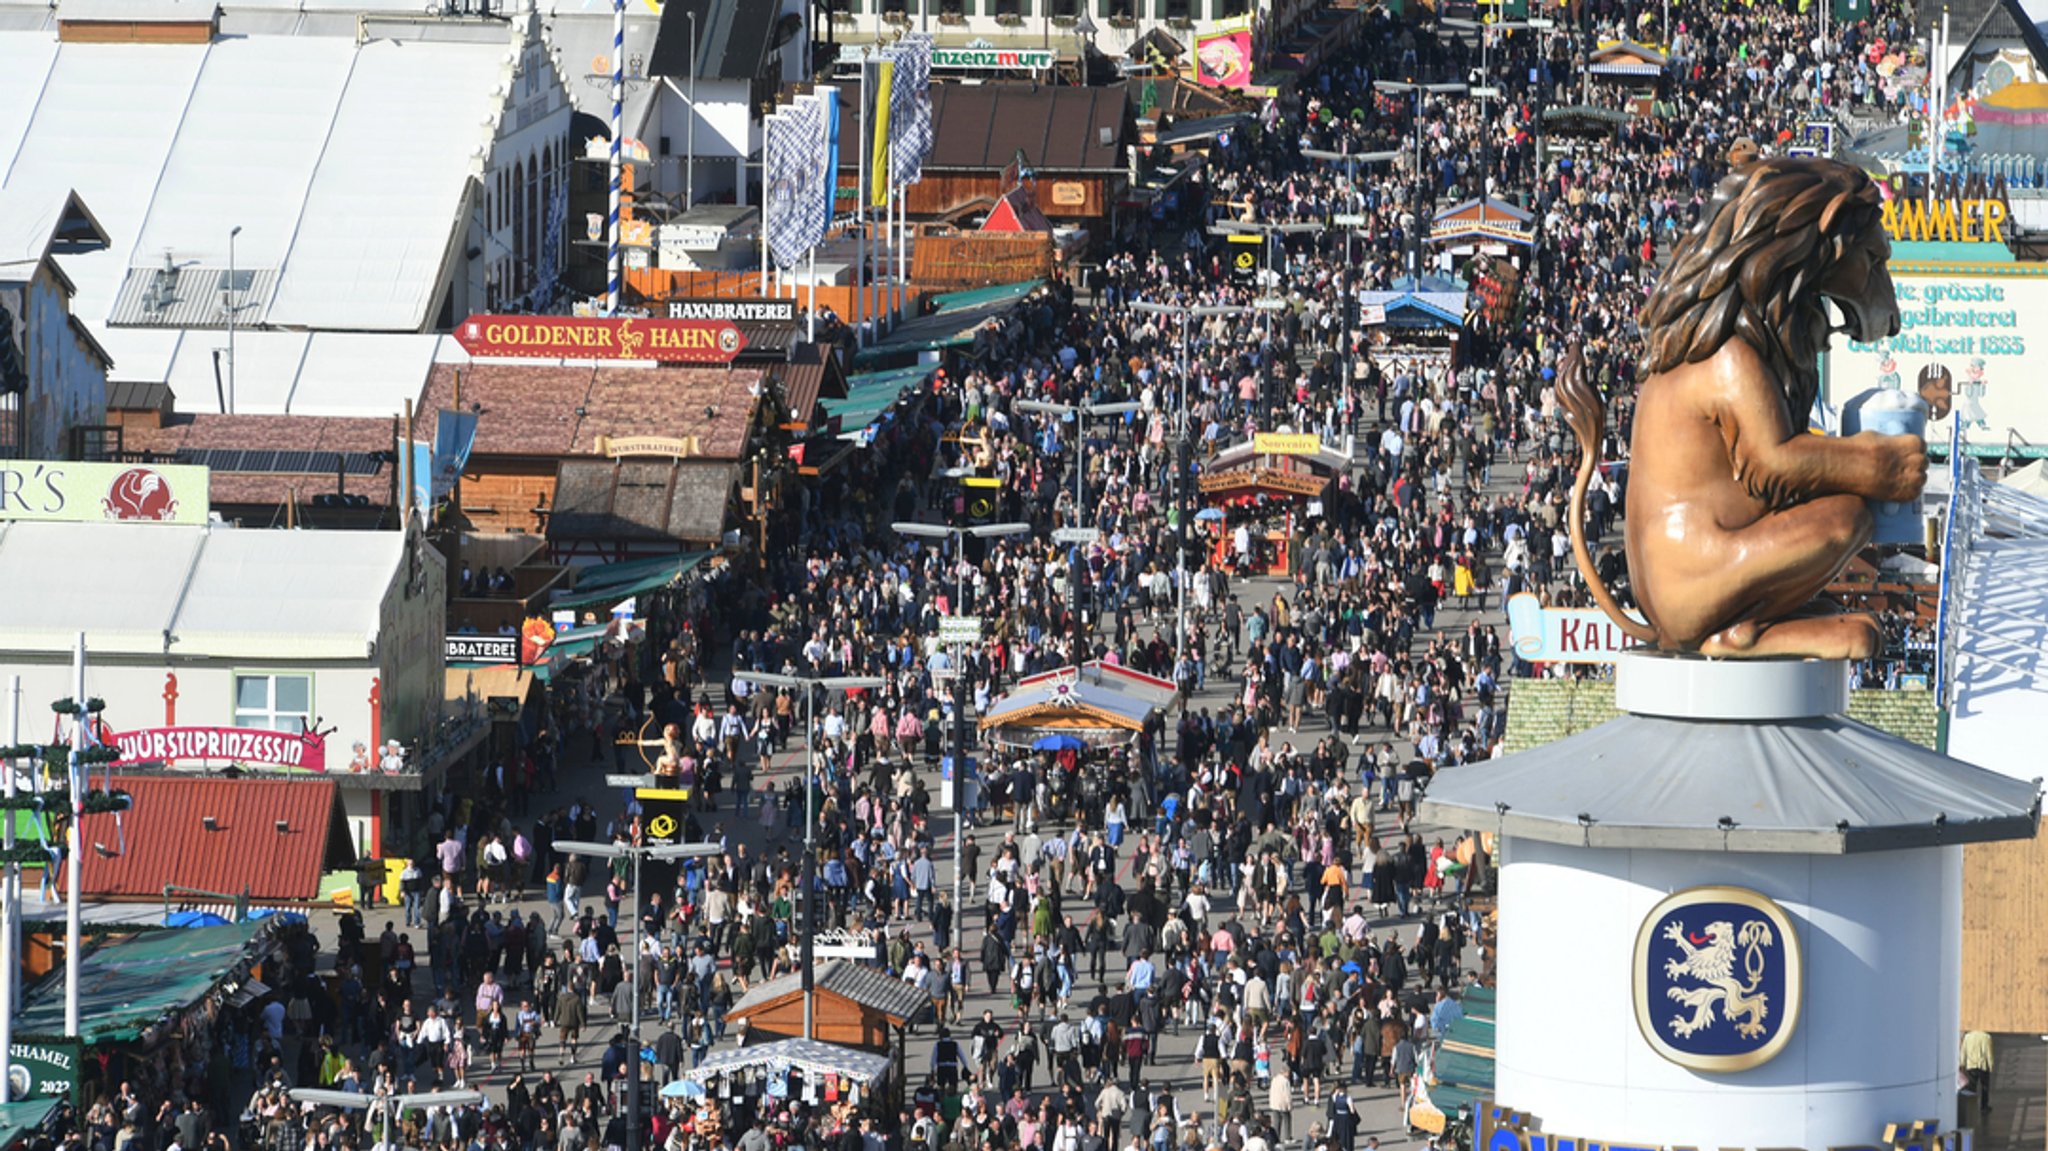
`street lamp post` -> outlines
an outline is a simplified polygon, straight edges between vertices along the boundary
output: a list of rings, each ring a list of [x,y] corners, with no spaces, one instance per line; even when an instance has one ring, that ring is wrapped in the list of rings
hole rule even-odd
[[[688,10],[685,14],[689,22],[690,38],[688,91],[689,116],[686,122],[686,186],[684,198],[684,211],[688,212],[694,205],[694,148],[695,126],[698,112],[695,95],[695,82],[698,70],[697,57],[698,41],[696,11]]]
[[[235,332],[239,305],[235,295],[236,275],[235,241],[242,229],[239,224],[231,228],[229,236],[228,280],[224,294],[227,314],[228,367],[228,408],[230,413],[234,413],[236,396]]]
[[[954,768],[953,893],[952,945],[957,948],[964,945],[963,864],[964,829],[966,821],[966,790],[969,777],[967,749],[968,735],[967,713],[968,703],[964,644],[955,644],[953,759]],[[922,538],[951,538],[954,544],[956,571],[955,615],[964,614],[965,563],[964,537],[997,538],[1027,534],[1031,529],[1029,523],[1013,522],[964,527],[913,522],[895,522],[891,528],[900,535]]]
[[[641,866],[643,859],[670,860],[715,856],[723,853],[723,848],[716,843],[648,845],[566,840],[556,840],[552,849],[567,854],[609,859],[630,858],[631,864],[632,918],[633,922],[631,1040],[628,1064],[627,1134],[626,1151],[639,1151],[642,1125],[640,1094],[641,999],[645,989],[641,979],[641,963],[644,944],[640,922],[642,906],[641,889]]]
[[[1150,314],[1179,316],[1181,329],[1180,370],[1177,438],[1178,442],[1174,489],[1176,528],[1176,673],[1185,654],[1187,633],[1186,622],[1187,537],[1188,531],[1187,484],[1190,467],[1189,392],[1192,384],[1190,320],[1221,316],[1239,316],[1252,313],[1257,309],[1231,305],[1216,305],[1185,308],[1161,303],[1139,302],[1132,305],[1133,310]]]
[[[880,688],[888,682],[883,677],[814,677],[747,671],[742,675],[749,683],[803,689],[805,703],[804,760],[803,777],[805,796],[804,851],[800,866],[800,882],[804,920],[800,937],[800,962],[803,996],[803,1038],[814,1039],[814,940],[816,925],[815,886],[815,804],[816,784],[812,739],[813,725],[813,701],[817,689],[842,691]]]
[[[287,1093],[296,1102],[369,1112],[373,1108],[381,1111],[381,1134],[379,1151],[393,1151],[391,1135],[394,1113],[415,1107],[451,1107],[483,1104],[488,1099],[483,1091],[461,1090],[404,1094],[352,1092],[319,1088],[293,1088]]]
[[[1092,416],[1123,415],[1140,410],[1141,405],[1128,401],[1104,404],[1066,404],[1047,401],[1017,400],[1010,405],[1014,410],[1073,417],[1075,426],[1075,496],[1072,525],[1076,529],[1083,527],[1086,431],[1086,419]],[[1083,639],[1081,593],[1085,564],[1081,562],[1078,542],[1069,563],[1073,598],[1072,635],[1076,665],[1086,661],[1080,648]]]
[[[1415,96],[1413,144],[1415,188],[1413,209],[1415,221],[1410,250],[1410,271],[1419,292],[1421,285],[1422,236],[1425,230],[1423,196],[1424,178],[1422,146],[1423,97],[1425,93],[1439,94],[1460,93],[1468,91],[1468,85],[1461,83],[1422,84],[1411,81],[1374,80],[1374,87],[1379,90],[1399,94],[1413,92]]]

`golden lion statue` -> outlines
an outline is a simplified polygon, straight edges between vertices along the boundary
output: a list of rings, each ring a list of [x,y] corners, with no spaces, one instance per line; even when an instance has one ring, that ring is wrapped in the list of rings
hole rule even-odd
[[[1823,300],[1835,302],[1853,339],[1867,343],[1897,333],[1899,322],[1877,187],[1861,170],[1829,160],[1775,158],[1743,165],[1721,181],[1699,224],[1682,239],[1639,316],[1648,346],[1633,425],[1625,536],[1631,584],[1645,623],[1624,614],[1594,568],[1584,532],[1584,497],[1605,433],[1605,403],[1581,377],[1576,349],[1561,365],[1559,394],[1582,454],[1570,501],[1569,528],[1575,559],[1599,606],[1638,642],[1711,656],[1865,658],[1875,654],[1881,634],[1873,617],[1836,614],[1816,598],[1869,539],[1873,522],[1866,501],[1916,500],[1924,484],[1927,462],[1922,438],[1865,433],[1837,438],[1805,433],[1818,388],[1817,358],[1833,332]]]

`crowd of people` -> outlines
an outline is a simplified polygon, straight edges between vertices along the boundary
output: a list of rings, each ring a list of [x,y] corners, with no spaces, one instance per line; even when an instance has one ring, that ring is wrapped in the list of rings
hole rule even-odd
[[[627,1146],[626,1085],[667,1083],[739,1039],[726,1014],[756,986],[803,970],[797,927],[808,881],[819,926],[869,929],[880,966],[929,997],[908,1079],[858,1104],[801,1093],[648,1100],[643,1148],[1106,1151],[1358,1151],[1367,1103],[1401,1089],[1471,979],[1489,977],[1487,844],[1429,833],[1414,813],[1434,771],[1496,754],[1514,665],[1497,612],[1511,593],[1578,602],[1563,516],[1574,448],[1556,409],[1555,369],[1570,345],[1617,406],[1607,458],[1626,459],[1627,387],[1642,352],[1632,316],[1670,243],[1695,219],[1735,146],[1782,149],[1809,120],[1901,98],[1870,67],[1870,49],[1901,42],[1910,14],[1890,6],[1821,35],[1812,16],[1771,6],[1688,7],[1667,31],[1647,5],[1598,0],[1495,41],[1371,9],[1347,43],[1211,153],[1188,209],[1108,254],[1084,295],[1059,280],[946,364],[913,414],[884,425],[842,472],[810,486],[762,573],[652,611],[639,643],[607,646],[517,756],[468,794],[442,796],[396,906],[344,921],[332,980],[295,982],[249,1031],[247,1106],[198,1070],[147,1099],[106,1096],[70,1138],[90,1151],[194,1151],[228,1136],[282,1151],[379,1145],[386,1119],[404,1146],[581,1150]],[[1096,659],[1171,679],[1184,699],[1115,751],[987,747],[958,853],[930,788],[936,758],[1021,677]],[[1462,271],[1418,242],[1436,209],[1482,193],[1525,204],[1535,227],[1511,321],[1475,312],[1455,340],[1401,342],[1360,322],[1359,296]],[[1207,463],[1258,432],[1311,432],[1351,453],[1320,501],[1195,518]],[[600,780],[644,750],[656,774],[693,792],[684,837],[720,847],[635,897],[629,864],[566,854],[558,841],[642,842],[645,812]],[[1546,137],[1544,110],[1620,99],[1583,70],[1589,48],[1627,34],[1671,46],[1655,109],[1575,148]],[[892,523],[960,514],[959,471],[996,480],[992,520],[1029,525],[1021,534],[960,543],[897,534]],[[1275,238],[1272,277],[1234,277],[1206,225],[1325,222],[1340,211],[1364,223]],[[294,1085],[391,1092],[484,1088],[485,1102],[349,1113],[291,1101]],[[759,673],[875,677],[875,688],[811,695],[749,679]],[[1265,579],[1259,516],[1291,516],[1290,563]],[[1626,467],[1601,474],[1590,506],[1596,536],[1617,522]],[[1376,86],[1470,79],[1475,68],[1498,94],[1487,99]],[[932,645],[940,617],[983,618],[980,643]],[[623,1033],[636,1000],[652,1027],[639,1054]],[[1392,163],[1319,162],[1306,153],[1398,154]],[[1096,528],[1091,542],[1054,542],[1059,527]]]

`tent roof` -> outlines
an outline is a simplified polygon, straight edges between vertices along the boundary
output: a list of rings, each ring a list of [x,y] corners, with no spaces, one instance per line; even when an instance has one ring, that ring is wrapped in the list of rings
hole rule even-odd
[[[1021,185],[1000,196],[979,231],[1006,233],[1049,232],[1053,230],[1052,224],[1038,207],[1031,193]]]
[[[103,654],[269,659],[368,660],[380,636],[383,602],[404,561],[405,537],[399,532],[279,532],[196,525],[13,522],[0,525],[0,606],[0,652],[69,654],[81,629],[93,651]]]
[[[180,1012],[195,1003],[251,953],[268,920],[205,928],[184,928],[153,931],[107,941],[82,957],[79,993],[83,1042],[88,1045],[134,1041],[166,1012]],[[64,1033],[65,1003],[64,974],[60,967],[25,992],[23,1009],[14,1022],[16,1035],[56,1035]]]
[[[1506,758],[1444,770],[1432,781],[1422,817],[1461,828],[1594,848],[1639,848],[1778,853],[1839,854],[2030,837],[2038,821],[2038,788],[1959,761],[1840,716],[1748,722],[1690,720],[1627,714],[1598,727]]]
[[[78,289],[73,309],[96,337],[105,337],[123,285],[135,274],[153,280],[171,253],[175,297],[209,313],[199,323],[220,323],[218,286],[227,270],[229,227],[239,227],[235,253],[244,325],[415,333],[430,324],[463,247],[451,238],[464,228],[472,151],[493,141],[508,98],[494,94],[504,75],[507,40],[501,29],[471,41],[377,36],[358,44],[351,17],[339,34],[223,35],[206,44],[65,43],[45,30],[0,30],[0,168],[7,191],[51,203],[74,190],[112,242],[55,258]]]
[[[798,1067],[810,1075],[835,1074],[866,1084],[877,1082],[886,1076],[892,1064],[892,1057],[821,1041],[791,1038],[754,1046],[723,1050],[707,1058],[704,1063],[685,1072],[684,1078],[699,1082],[740,1069],[765,1066],[776,1072]]]

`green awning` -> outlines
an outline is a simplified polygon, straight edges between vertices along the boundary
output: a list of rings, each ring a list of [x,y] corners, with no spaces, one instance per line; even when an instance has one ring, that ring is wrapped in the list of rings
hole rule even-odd
[[[1011,304],[1024,298],[1045,284],[1043,279],[1033,279],[1011,283],[940,294],[930,299],[937,314],[942,314],[990,305]]]
[[[52,1097],[0,1105],[0,1149],[12,1148],[43,1129],[53,1111],[66,1100]]]
[[[1044,281],[1035,279],[1008,284],[943,294],[930,298],[936,311],[907,320],[877,343],[858,352],[855,357],[855,363],[870,363],[896,355],[910,355],[970,344],[983,326],[1009,312],[1022,300],[1043,285]]]
[[[820,403],[828,419],[837,419],[842,432],[856,431],[872,423],[902,398],[905,391],[923,384],[934,371],[930,365],[915,365],[909,367],[859,374],[849,377],[847,397],[822,399]]]
[[[1460,1004],[1467,1019],[1479,1020],[1491,1023],[1496,1020],[1497,1000],[1497,989],[1478,985],[1467,986],[1459,995]]]
[[[248,955],[252,941],[267,928],[267,920],[221,926],[153,931],[109,940],[82,957],[79,996],[83,1043],[87,1046],[133,1041],[167,1013],[181,1013],[199,1002]],[[15,1024],[15,1035],[57,1035],[65,1033],[65,975],[60,968],[28,990]]]
[[[1495,1048],[1495,1026],[1492,1020],[1466,1015],[1447,1025],[1441,1037],[1443,1041],[1471,1048],[1489,1051]]]
[[[707,551],[597,566],[580,573],[577,588],[556,595],[549,606],[555,609],[572,609],[598,604],[611,606],[640,594],[667,586],[705,561],[712,553]]]
[[[1439,1081],[1469,1089],[1482,1091],[1492,1089],[1495,1079],[1495,1065],[1493,1060],[1484,1059],[1439,1047],[1435,1055],[1434,1072]]]

